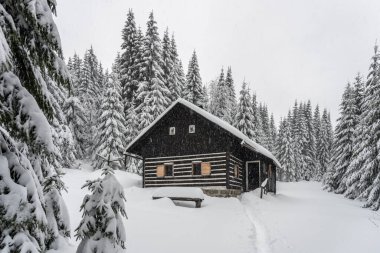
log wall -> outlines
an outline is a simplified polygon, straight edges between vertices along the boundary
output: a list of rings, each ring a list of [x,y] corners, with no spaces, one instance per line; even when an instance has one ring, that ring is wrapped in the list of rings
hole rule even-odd
[[[226,177],[227,173],[226,169],[227,159],[226,152],[219,152],[217,153],[200,154],[190,155],[158,157],[145,158],[144,177],[144,187],[180,186],[195,186],[199,187],[214,186],[219,186],[226,187]],[[192,168],[192,162],[209,162],[211,165],[211,174],[207,176],[197,175],[193,175]],[[165,163],[173,163],[173,176],[157,177],[157,166],[164,164]]]

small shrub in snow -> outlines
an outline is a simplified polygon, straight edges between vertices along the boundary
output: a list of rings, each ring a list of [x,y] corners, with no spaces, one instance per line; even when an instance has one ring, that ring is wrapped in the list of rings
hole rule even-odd
[[[107,167],[102,171],[103,178],[87,182],[82,188],[86,187],[91,191],[91,195],[86,195],[81,206],[81,211],[83,211],[83,217],[76,231],[77,240],[82,240],[78,247],[77,252],[80,253],[94,252],[98,253],[121,252],[125,249],[125,242],[126,238],[124,226],[122,220],[122,216],[126,217],[125,206],[124,204],[125,198],[122,187],[113,174],[113,170],[109,167]]]

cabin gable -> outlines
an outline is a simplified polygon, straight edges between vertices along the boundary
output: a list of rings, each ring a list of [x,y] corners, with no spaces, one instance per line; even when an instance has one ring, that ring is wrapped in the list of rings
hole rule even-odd
[[[195,112],[179,103],[175,106],[154,125],[139,141],[129,149],[131,153],[135,153],[147,158],[151,157],[174,156],[199,154],[225,152],[229,151],[233,142],[237,139],[228,132],[218,126]],[[190,125],[195,127],[195,132],[190,134],[189,130]],[[170,131],[171,126],[175,128],[175,133],[171,136]]]

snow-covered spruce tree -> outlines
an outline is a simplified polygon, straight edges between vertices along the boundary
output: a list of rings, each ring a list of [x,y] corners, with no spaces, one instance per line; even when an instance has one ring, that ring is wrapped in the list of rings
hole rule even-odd
[[[251,97],[249,93],[249,90],[247,86],[247,83],[244,81],[242,85],[242,88],[240,92],[240,96],[239,100],[238,109],[235,120],[235,127],[241,131],[244,134],[254,141],[255,141],[253,134],[253,115],[251,101]]]
[[[232,119],[233,120],[234,119],[237,111],[237,106],[236,95],[234,86],[234,82],[233,80],[231,67],[228,67],[225,81],[225,85],[227,89],[228,103],[228,114],[231,114],[227,117]],[[231,120],[230,124],[234,124],[233,123]]]
[[[172,95],[171,93],[170,96],[170,101],[172,102],[174,97],[176,97],[178,91],[169,90],[171,89],[171,88],[176,86],[177,79],[176,77],[175,64],[173,61],[172,50],[171,40],[170,40],[168,28],[164,31],[164,35],[162,41],[162,67],[163,73],[162,75],[164,83],[166,87],[170,92],[170,93],[175,92],[176,94]]]
[[[141,130],[147,126],[159,115],[166,109],[170,102],[170,93],[164,82],[162,66],[163,65],[162,56],[162,51],[161,42],[159,37],[157,25],[152,12],[151,11],[147,25],[147,29],[144,41],[142,67],[144,70],[143,75],[143,79],[137,91],[137,101],[141,101],[141,104],[137,108],[139,123],[139,130]]]
[[[107,91],[103,98],[100,110],[100,116],[98,120],[95,140],[94,167],[96,169],[101,169],[106,166],[108,162],[122,157],[123,152],[125,148],[125,138],[124,133],[126,132],[124,115],[123,111],[123,107],[121,103],[121,97],[116,87],[118,81],[115,75],[107,76]],[[122,168],[122,161],[112,161],[112,166],[119,169]]]
[[[92,47],[88,50],[86,50],[82,64],[81,75],[80,81],[78,87],[78,97],[84,109],[85,113],[86,120],[85,124],[86,128],[86,131],[84,131],[84,138],[83,149],[86,150],[86,155],[91,157],[94,143],[94,137],[96,129],[97,112],[99,111],[100,102],[101,96],[100,86],[99,81],[98,60],[96,56]]]
[[[171,49],[170,47],[172,61],[174,65],[174,69],[170,75],[170,80],[171,86],[170,85],[169,89],[171,92],[171,100],[174,101],[180,97],[182,97],[183,90],[185,86],[186,82],[186,81],[181,61],[179,59],[175,40],[174,35],[172,35],[171,42]]]
[[[353,144],[354,139],[355,123],[355,103],[353,90],[350,84],[347,84],[344,93],[342,97],[342,101],[340,107],[340,116],[335,130],[334,143],[332,153],[332,158],[327,172],[324,180],[325,185],[325,189],[339,193],[345,192],[346,188],[346,182],[342,180],[347,169],[352,160]]]
[[[301,157],[300,158],[301,164],[299,164],[298,169],[299,175],[299,179],[305,180],[309,180],[311,176],[311,172],[309,166],[308,168],[307,159],[308,161],[307,156],[308,136],[306,118],[306,106],[304,103],[300,103],[300,105],[298,111],[298,118],[297,123],[298,125],[297,130],[298,130],[297,134],[297,138],[298,144],[301,148],[300,153]]]
[[[219,77],[215,92],[215,96],[214,101],[215,101],[213,114],[229,123],[233,122],[232,121],[231,114],[229,113],[228,102],[228,92],[227,87],[225,83],[224,71],[222,67]]]
[[[269,119],[267,106],[260,103],[259,107],[259,111],[260,119],[262,130],[261,145],[265,147],[266,148],[268,148],[270,144],[269,145],[270,140],[269,123]]]
[[[264,137],[260,113],[258,105],[257,98],[256,94],[253,91],[252,98],[252,103],[253,123],[253,137],[256,142],[260,144],[261,144]]]
[[[288,117],[282,120],[280,124],[278,137],[277,142],[277,148],[276,146],[277,151],[276,153],[280,163],[281,163],[282,167],[278,172],[279,180],[284,181],[295,181],[295,170],[294,147],[294,142],[292,136],[291,130],[291,126],[290,122],[292,117],[289,110]]]
[[[312,179],[315,180],[317,179],[317,175],[321,175],[320,174],[321,167],[320,162],[318,155],[319,150],[317,149],[320,147],[321,135],[321,118],[320,114],[319,105],[316,105],[313,116],[313,123],[314,131],[316,142],[315,165],[314,169],[315,169],[312,173]]]
[[[275,154],[276,151],[276,146],[277,134],[277,130],[275,124],[273,113],[272,113],[270,118],[269,135],[269,141],[268,150]]]
[[[361,77],[359,73],[355,78],[355,82],[353,88],[353,100],[355,113],[354,122],[355,127],[353,135],[352,154],[351,161],[344,174],[341,180],[341,184],[339,188],[345,188],[345,191],[341,193],[348,194],[350,191],[348,187],[351,186],[348,180],[353,178],[360,169],[360,165],[358,157],[362,148],[362,144],[363,126],[361,123],[361,116],[363,112],[362,110],[363,106],[364,92],[364,84]],[[355,187],[349,187],[353,190],[352,193],[357,194],[355,191]],[[343,181],[346,186],[343,186]],[[351,198],[353,196],[347,196]],[[350,182],[355,182],[354,180]]]
[[[16,150],[21,150],[23,156],[17,161],[9,159],[0,171],[5,174],[12,175],[12,181],[25,186],[31,170],[34,171],[34,182],[37,178],[39,185],[50,186],[43,190],[36,184],[40,202],[43,208],[34,207],[27,210],[25,205],[21,203],[13,208],[4,207],[1,211],[13,216],[15,222],[7,223],[7,230],[0,229],[0,246],[10,248],[10,251],[18,251],[17,247],[29,246],[33,244],[43,252],[49,249],[57,249],[59,238],[69,236],[69,223],[68,216],[63,215],[65,211],[65,206],[60,193],[62,183],[60,179],[59,167],[63,161],[61,153],[66,144],[67,137],[72,133],[68,132],[64,135],[59,131],[68,131],[61,109],[65,94],[64,89],[69,90],[69,74],[62,57],[59,35],[52,16],[55,11],[56,3],[52,1],[37,0],[32,2],[26,1],[1,1],[0,6],[1,26],[0,33],[0,69],[0,127],[9,132],[9,136],[4,138],[4,142],[13,142],[13,144],[5,144],[9,147],[2,149],[2,153],[10,152],[18,157],[22,155]],[[24,195],[24,190],[15,190],[11,200],[27,198],[27,202],[34,200],[37,205],[37,200],[36,194]],[[31,219],[36,219],[38,223],[19,225],[22,220],[17,218],[17,214],[22,214],[30,211]],[[28,184],[27,194],[33,191],[33,179]],[[8,189],[6,186],[0,195],[7,194]],[[56,184],[51,184],[53,177]],[[63,89],[58,91],[57,87]],[[13,231],[9,234],[4,234],[8,232]],[[39,221],[43,221],[40,226]]]
[[[204,96],[202,88],[202,83],[199,71],[199,67],[197,57],[195,50],[194,50],[190,61],[188,67],[188,71],[186,77],[186,84],[184,90],[184,99],[185,99],[194,104],[198,106],[203,108],[204,107],[203,103],[202,103],[204,99],[203,96]]]
[[[315,131],[314,127],[313,120],[312,108],[310,100],[308,100],[304,113],[304,117],[306,126],[306,140],[304,148],[304,162],[305,160],[307,170],[305,176],[308,179],[312,179],[316,167],[316,146]]]
[[[326,109],[324,109],[321,120],[321,127],[319,137],[320,139],[318,143],[317,150],[317,159],[319,160],[320,168],[320,169],[315,176],[316,181],[321,181],[329,166],[330,159],[331,155],[331,138],[329,131],[329,118],[328,113]]]
[[[211,113],[231,124],[233,124],[234,117],[236,113],[236,98],[233,83],[231,68],[228,68],[226,79],[224,76],[224,72],[223,68],[222,68],[218,81],[215,87],[213,87],[213,93],[211,109]]]
[[[126,236],[122,218],[126,217],[125,206],[125,196],[122,187],[114,175],[113,170],[107,166],[102,171],[103,178],[91,181],[88,180],[82,188],[87,188],[92,193],[85,196],[80,210],[83,211],[82,219],[76,231],[76,239],[81,241],[77,249],[76,253],[107,253],[111,252],[116,253],[124,252]]]
[[[124,113],[128,110],[138,88],[139,78],[138,59],[138,55],[141,49],[140,39],[136,28],[135,19],[133,11],[129,8],[127,15],[127,19],[125,23],[124,27],[122,31],[122,46],[121,44],[122,52],[119,63],[120,65],[120,73],[121,79],[120,81],[122,89],[122,99],[124,107]]]
[[[71,96],[66,99],[63,107],[67,120],[69,126],[74,137],[74,142],[76,153],[76,158],[83,158],[85,154],[85,133],[84,135],[86,119],[85,115],[85,111],[79,99],[75,96]]]
[[[377,51],[377,46],[375,46],[375,52],[368,77],[363,100],[361,119],[359,129],[363,131],[361,135],[362,141],[358,146],[354,146],[355,151],[354,156],[355,160],[350,164],[349,169],[355,171],[353,174],[350,170],[351,177],[348,179],[347,184],[348,189],[345,194],[349,197],[359,197],[367,200],[365,206],[378,210],[380,206],[379,170],[378,156],[379,152],[378,144],[380,141],[380,129],[379,125],[380,105],[380,67],[378,62],[380,55]]]

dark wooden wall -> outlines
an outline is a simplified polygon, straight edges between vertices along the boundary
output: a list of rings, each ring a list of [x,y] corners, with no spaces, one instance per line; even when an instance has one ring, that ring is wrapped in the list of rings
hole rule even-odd
[[[228,183],[227,188],[234,189],[242,189],[243,177],[243,161],[238,158],[232,154],[230,154],[229,157],[228,179]],[[234,169],[235,165],[237,165],[239,169],[239,176],[237,179],[234,175]]]
[[[201,187],[210,186],[226,186],[226,152],[221,152],[219,153],[202,154],[181,156],[161,157],[147,158],[145,159],[144,182],[144,187],[178,186],[197,186]],[[211,166],[211,175],[207,176],[197,175],[192,175],[192,162],[194,161],[210,162]],[[156,177],[156,166],[165,163],[173,163],[173,170],[174,176],[164,177]]]

